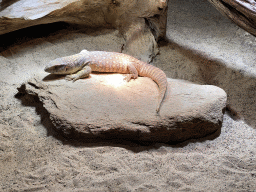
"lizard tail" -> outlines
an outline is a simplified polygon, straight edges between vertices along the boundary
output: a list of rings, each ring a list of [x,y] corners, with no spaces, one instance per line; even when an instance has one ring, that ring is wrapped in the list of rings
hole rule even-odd
[[[167,78],[165,73],[160,69],[152,65],[144,63],[143,67],[140,68],[139,73],[140,76],[145,76],[150,78],[154,81],[155,81],[158,86],[159,86],[159,90],[160,92],[158,98],[158,102],[156,110],[157,114],[160,110],[160,108],[162,104],[163,100],[164,99],[167,88],[168,83],[167,82]]]
[[[158,84],[160,93],[159,94],[158,98],[158,102],[156,110],[157,114],[158,112],[159,114],[160,108],[164,99],[167,88],[167,83],[168,85],[165,73],[163,71],[164,75],[164,76],[159,77],[155,80],[154,81]]]

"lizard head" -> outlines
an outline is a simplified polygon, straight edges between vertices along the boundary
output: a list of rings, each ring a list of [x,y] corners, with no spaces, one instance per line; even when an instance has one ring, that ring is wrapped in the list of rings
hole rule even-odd
[[[73,68],[72,68],[64,62],[63,61],[61,58],[57,58],[59,59],[56,59],[50,62],[49,63],[45,68],[44,71],[53,74],[61,74],[65,75],[66,74],[70,74],[75,72]]]
[[[89,51],[85,50],[84,50],[77,54],[73,55],[64,57],[58,58],[49,62],[49,64],[45,67],[44,71],[53,74],[59,74],[63,75],[70,74],[74,73],[81,69],[82,67],[88,63],[89,59]]]

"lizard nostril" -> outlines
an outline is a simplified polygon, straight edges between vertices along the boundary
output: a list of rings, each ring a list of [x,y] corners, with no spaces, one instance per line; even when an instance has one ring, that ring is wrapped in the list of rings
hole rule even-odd
[[[158,6],[158,10],[161,11],[164,9],[160,7],[159,8]]]

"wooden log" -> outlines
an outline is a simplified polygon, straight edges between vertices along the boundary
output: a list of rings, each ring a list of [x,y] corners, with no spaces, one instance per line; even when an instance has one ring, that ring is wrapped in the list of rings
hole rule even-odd
[[[235,23],[242,28],[253,35],[256,36],[256,1],[254,0],[207,0],[211,3],[223,14],[227,16],[229,18]]]
[[[148,62],[157,54],[158,50],[156,41],[160,38],[165,36],[167,11],[167,0],[86,0],[46,0],[42,1],[36,0],[4,0],[0,2],[0,35],[6,33],[35,25],[51,23],[62,21],[74,24],[80,24],[86,27],[93,28],[99,27],[104,28],[113,28],[118,29],[128,43],[124,43],[123,50],[124,52],[144,61]],[[140,45],[142,47],[136,47]]]

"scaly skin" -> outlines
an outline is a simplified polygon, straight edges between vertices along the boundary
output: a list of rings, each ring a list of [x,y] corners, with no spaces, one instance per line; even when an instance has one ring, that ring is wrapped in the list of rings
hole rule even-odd
[[[158,68],[141,61],[133,57],[126,54],[114,52],[96,51],[90,51],[84,50],[77,54],[73,55],[56,59],[50,62],[44,70],[52,74],[56,74],[67,75],[65,79],[75,81],[78,79],[88,77],[91,71],[102,72],[111,72],[124,73],[129,75],[126,78],[127,82],[132,78],[136,79],[139,76],[148,77],[155,81],[158,84],[160,92],[158,100],[158,104],[156,110],[158,114],[161,104],[164,98],[165,93],[167,88],[167,79],[165,74],[162,70]]]

